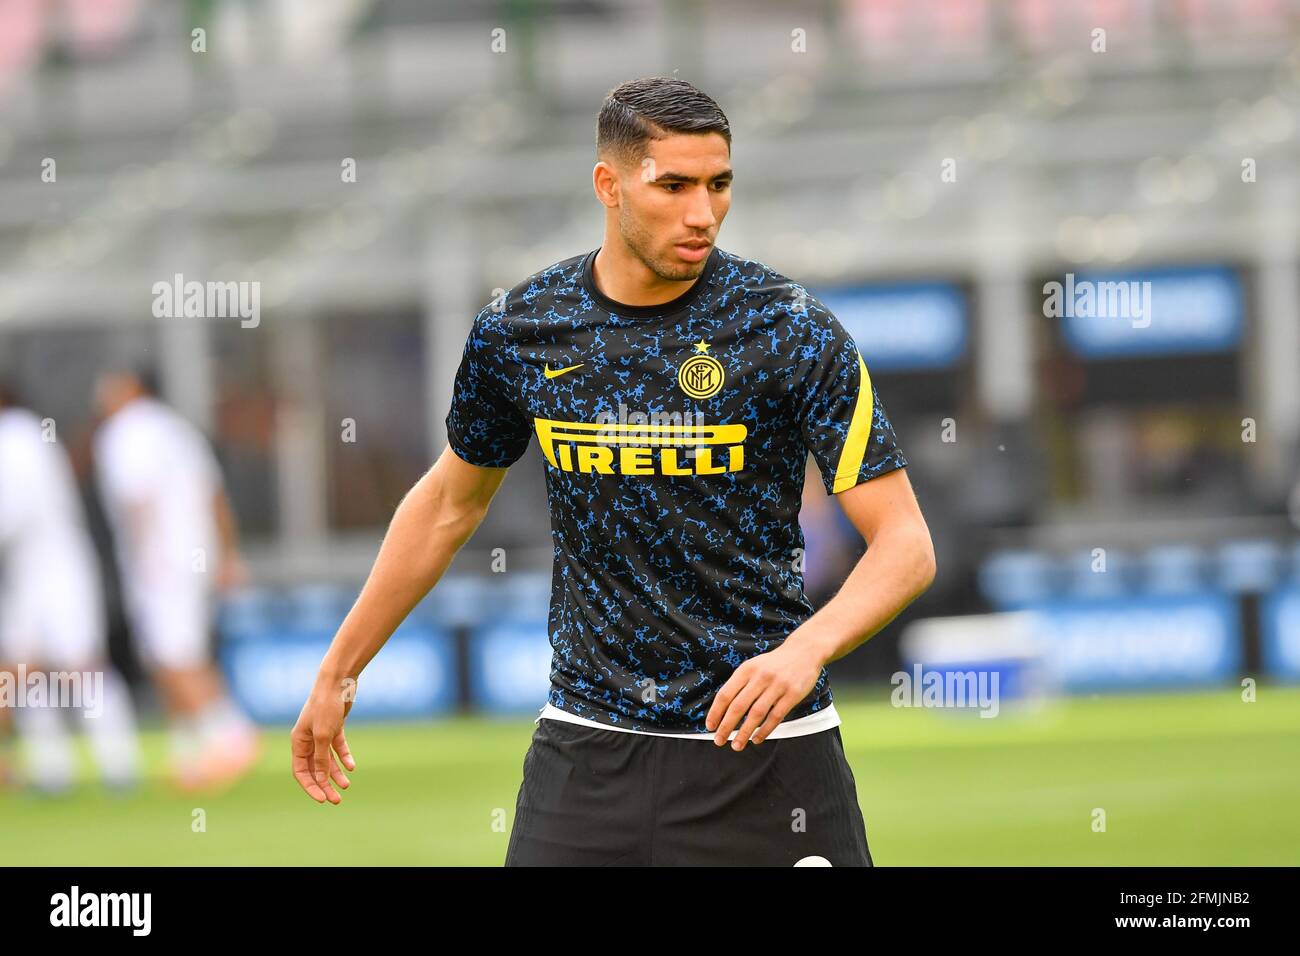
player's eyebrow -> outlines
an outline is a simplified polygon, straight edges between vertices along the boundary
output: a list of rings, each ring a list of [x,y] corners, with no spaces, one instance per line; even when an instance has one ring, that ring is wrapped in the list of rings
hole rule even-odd
[[[675,172],[669,171],[658,175],[654,181],[658,183],[667,182],[678,182],[692,184],[699,182],[699,178]],[[727,169],[711,177],[712,181],[724,180],[730,183],[734,178],[733,170]]]

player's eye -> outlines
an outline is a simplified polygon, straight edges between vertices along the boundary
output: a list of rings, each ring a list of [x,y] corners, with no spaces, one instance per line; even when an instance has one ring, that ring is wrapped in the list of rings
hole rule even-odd
[[[674,192],[681,188],[683,184],[679,183],[667,183],[663,184],[664,188],[671,192]]]
[[[715,181],[715,185],[718,189],[719,192],[728,188],[732,185],[730,180],[718,180],[720,181]]]

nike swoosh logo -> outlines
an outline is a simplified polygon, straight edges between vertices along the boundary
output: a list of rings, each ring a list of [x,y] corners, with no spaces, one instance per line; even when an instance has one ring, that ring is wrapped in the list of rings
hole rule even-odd
[[[586,363],[581,363],[563,368],[553,370],[549,368],[548,362],[544,367],[544,374],[547,379],[551,379],[570,371],[581,367]]]

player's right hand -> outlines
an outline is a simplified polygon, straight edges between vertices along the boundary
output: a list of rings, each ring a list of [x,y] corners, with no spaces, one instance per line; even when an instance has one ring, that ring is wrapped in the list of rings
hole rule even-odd
[[[343,731],[343,725],[352,705],[356,684],[351,678],[338,682],[319,676],[310,696],[305,704],[291,733],[293,775],[305,792],[318,803],[329,802],[336,805],[341,803],[341,796],[335,788],[348,789],[350,782],[339,766],[338,760],[350,771],[355,771],[356,763],[350,752]]]

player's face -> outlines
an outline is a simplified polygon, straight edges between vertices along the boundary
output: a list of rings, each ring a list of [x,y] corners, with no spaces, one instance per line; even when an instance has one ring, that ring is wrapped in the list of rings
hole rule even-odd
[[[618,218],[620,233],[627,246],[651,271],[664,280],[679,281],[697,278],[703,271],[721,225],[730,207],[732,176],[729,149],[725,139],[716,133],[672,135],[650,143],[639,169],[628,170],[622,178]]]

